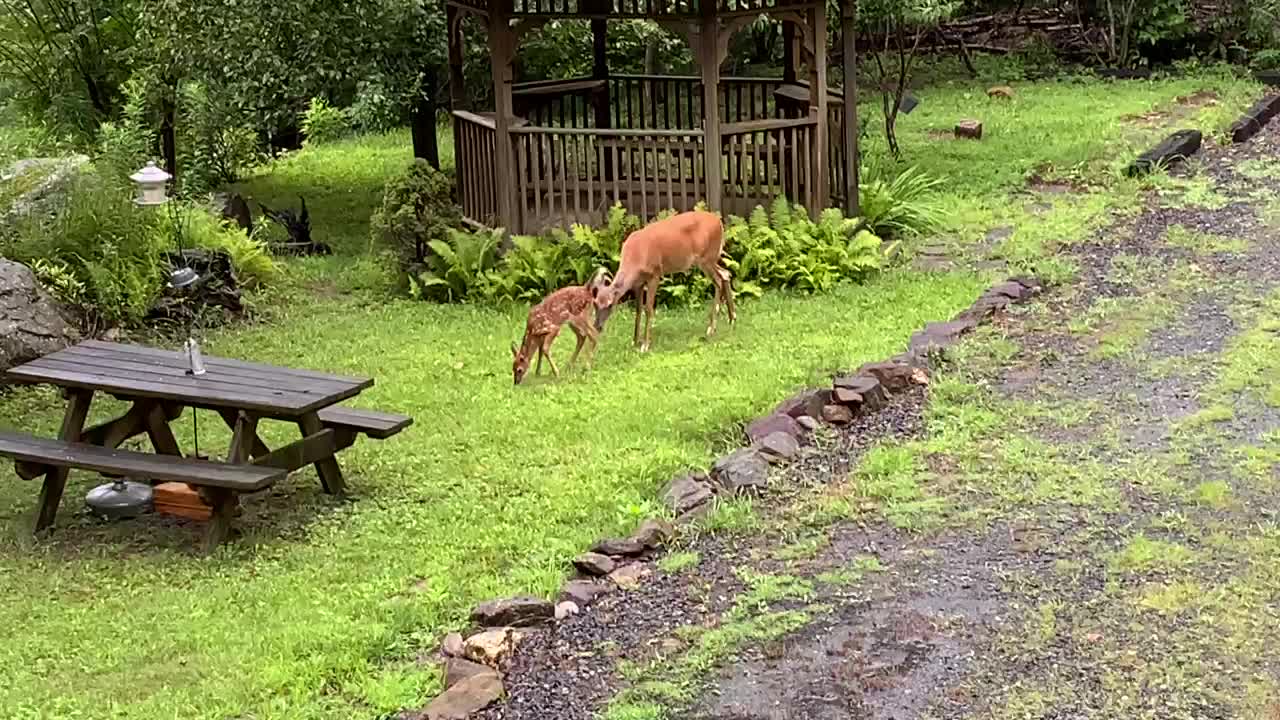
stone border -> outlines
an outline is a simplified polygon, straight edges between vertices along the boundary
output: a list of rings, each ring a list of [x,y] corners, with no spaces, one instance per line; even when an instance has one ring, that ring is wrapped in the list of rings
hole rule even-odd
[[[1199,130],[1185,129],[1174,132],[1154,148],[1138,156],[1126,169],[1126,176],[1133,177],[1147,174],[1161,167],[1169,167],[1194,155],[1200,148],[1203,136]]]
[[[1241,118],[1231,125],[1230,130],[1233,143],[1241,143],[1247,141],[1263,129],[1270,120],[1280,112],[1280,93],[1263,97],[1245,111]]]
[[[663,489],[662,500],[675,515],[677,524],[689,523],[712,509],[714,498],[756,494],[767,488],[770,465],[788,462],[819,424],[848,425],[854,417],[879,411],[893,394],[926,383],[933,360],[963,337],[1010,305],[1029,300],[1043,290],[1043,283],[1033,278],[1015,277],[991,287],[949,321],[930,323],[912,335],[906,351],[883,361],[864,364],[853,373],[834,377],[831,388],[805,390],[785,400],[767,414],[747,424],[745,433],[748,444],[716,460],[709,471],[693,471],[677,476]],[[651,563],[675,535],[676,525],[661,519],[647,519],[627,538],[605,538],[571,562],[578,573],[563,585],[557,603],[527,595],[483,602],[469,616],[477,630],[467,637],[455,632],[444,637],[438,655],[443,664],[445,690],[421,711],[400,714],[407,720],[435,720],[439,718],[465,718],[504,697],[503,672],[528,628],[556,622],[585,610],[593,600],[604,593],[635,588],[652,572]]]

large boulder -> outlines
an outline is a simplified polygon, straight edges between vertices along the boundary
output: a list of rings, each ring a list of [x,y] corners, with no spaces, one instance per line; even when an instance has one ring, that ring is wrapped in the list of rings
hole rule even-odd
[[[84,154],[59,158],[33,158],[20,160],[0,170],[0,235],[4,235],[20,220],[30,215],[54,212],[60,198],[64,196],[73,178],[85,167],[89,160]]]
[[[68,321],[65,311],[40,284],[31,270],[26,266],[0,258],[0,372],[7,369],[61,349],[76,341],[77,333]]]

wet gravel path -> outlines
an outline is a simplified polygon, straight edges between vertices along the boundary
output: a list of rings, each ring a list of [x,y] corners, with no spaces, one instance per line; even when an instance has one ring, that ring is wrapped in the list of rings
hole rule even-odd
[[[696,537],[680,550],[697,554],[697,567],[681,573],[656,572],[635,591],[606,594],[582,614],[528,638],[507,674],[507,701],[480,714],[486,720],[586,720],[604,715],[610,700],[636,680],[626,670],[678,657],[686,648],[680,628],[719,626],[747,588],[738,570],[816,578],[873,556],[884,569],[848,585],[815,581],[813,598],[780,607],[807,607],[812,620],[779,641],[741,647],[697,684],[693,695],[667,704],[667,717],[730,720],[964,718],[1241,717],[1242,696],[1257,692],[1261,708],[1280,679],[1275,663],[1250,647],[1280,638],[1270,577],[1249,586],[1260,608],[1222,628],[1175,610],[1153,620],[1134,609],[1133,596],[1168,584],[1173,574],[1117,574],[1115,560],[1140,534],[1214,559],[1179,571],[1203,593],[1236,586],[1254,561],[1215,535],[1257,531],[1236,539],[1246,544],[1273,532],[1280,485],[1239,483],[1222,448],[1252,443],[1280,425],[1280,413],[1253,406],[1217,426],[1212,443],[1187,438],[1182,423],[1205,408],[1217,358],[1247,326],[1247,308],[1280,284],[1280,237],[1266,216],[1280,183],[1280,128],[1274,124],[1245,146],[1207,149],[1195,168],[1174,172],[1188,183],[1181,191],[1153,195],[1145,208],[1072,248],[1080,276],[1032,311],[1012,314],[996,333],[1017,346],[1011,360],[975,364],[963,372],[997,402],[1052,409],[1087,408],[1073,423],[1052,415],[997,440],[1041,443],[1071,466],[1100,468],[1098,502],[1053,493],[1053,477],[1033,477],[1054,501],[1002,504],[973,483],[987,459],[930,456],[932,488],[956,508],[942,526],[924,533],[900,530],[870,514],[854,520],[812,521],[793,509],[813,488],[843,481],[871,446],[888,441],[922,441],[942,432],[927,421],[925,392],[907,394],[802,455],[763,504],[764,526],[748,533]],[[1239,501],[1222,508],[1189,502],[1182,485],[1215,481],[1229,484]],[[1222,252],[1170,244],[1168,229],[1174,226],[1241,242]],[[1126,352],[1100,353],[1121,322],[1137,323],[1157,310],[1159,314]],[[779,560],[775,551],[798,533],[820,532],[824,543],[809,557]],[[1106,309],[1139,308],[1135,319]],[[1042,205],[1055,197],[1035,194],[1027,202]],[[1094,327],[1069,329],[1092,316]]]

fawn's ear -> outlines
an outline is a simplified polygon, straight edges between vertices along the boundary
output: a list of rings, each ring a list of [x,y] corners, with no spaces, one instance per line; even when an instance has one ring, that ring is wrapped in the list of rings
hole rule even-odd
[[[511,346],[511,350],[513,357],[513,358],[517,358],[519,354],[517,349],[513,342]]]

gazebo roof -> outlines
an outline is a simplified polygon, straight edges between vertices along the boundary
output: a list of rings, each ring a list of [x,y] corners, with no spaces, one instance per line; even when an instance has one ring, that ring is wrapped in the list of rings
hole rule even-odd
[[[625,19],[674,19],[702,17],[704,10],[717,17],[752,16],[812,7],[818,0],[447,0],[448,4],[486,16],[496,10],[510,17]],[[703,7],[710,3],[713,7]]]

